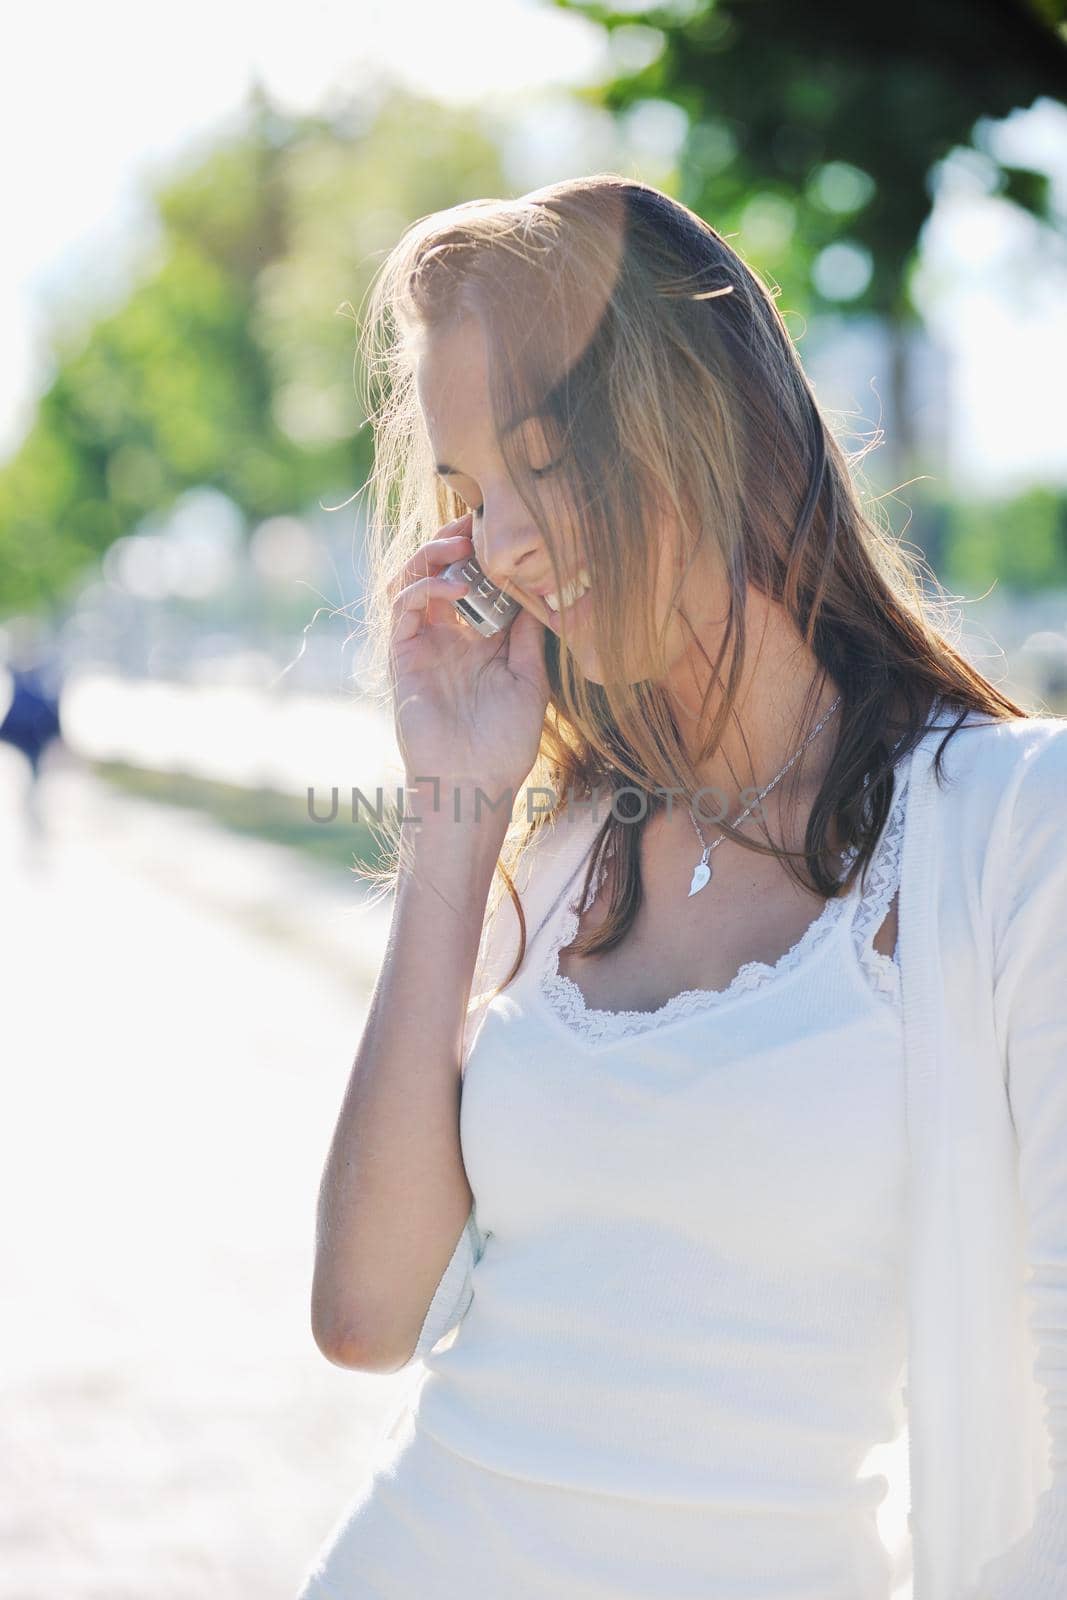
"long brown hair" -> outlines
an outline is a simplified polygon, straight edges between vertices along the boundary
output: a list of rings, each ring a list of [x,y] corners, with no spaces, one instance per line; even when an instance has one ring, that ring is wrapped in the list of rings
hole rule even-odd
[[[581,903],[606,851],[615,857],[607,916],[570,948],[585,955],[607,950],[623,939],[641,903],[640,834],[668,790],[693,795],[701,786],[695,767],[715,751],[734,706],[745,652],[744,601],[748,584],[782,605],[819,664],[799,726],[802,733],[828,678],[842,694],[836,745],[808,819],[802,852],[718,824],[741,847],[777,855],[802,884],[827,898],[844,891],[869,860],[893,800],[893,768],[922,736],[938,701],[959,712],[937,755],[971,710],[1002,719],[1030,714],[977,671],[949,641],[945,596],[921,557],[909,552],[864,502],[849,459],[822,414],[772,292],[706,220],[651,185],[609,173],[557,182],[516,199],[477,199],[422,218],[407,229],[375,275],[362,340],[365,404],[376,446],[367,529],[371,686],[388,695],[389,586],[415,549],[467,508],[435,473],[415,385],[415,362],[422,340],[470,315],[482,322],[499,448],[550,554],[558,586],[583,564],[594,574],[592,622],[601,663],[622,663],[635,636],[653,660],[664,642],[635,596],[647,595],[665,510],[679,532],[678,588],[692,561],[708,556],[729,579],[729,614],[702,708],[703,749],[690,760],[663,689],[612,671],[597,685],[576,669],[564,633],[544,635],[551,691],[537,760],[528,780],[556,795],[552,807],[531,821],[515,809],[497,871],[520,919],[520,946],[504,987],[520,968],[526,945],[525,919],[513,875],[524,850],[573,795],[617,794],[590,855]],[[563,450],[548,498],[507,430],[509,422],[537,412]],[[857,853],[843,878],[827,844],[833,828]],[[550,498],[562,486],[576,539],[568,549]]]

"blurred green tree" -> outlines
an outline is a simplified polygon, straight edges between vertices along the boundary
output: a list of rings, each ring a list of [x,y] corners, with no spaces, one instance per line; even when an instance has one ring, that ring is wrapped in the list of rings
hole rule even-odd
[[[986,186],[1060,232],[1066,219],[1055,214],[1047,175],[998,162],[990,136],[992,121],[1045,96],[1067,101],[1067,0],[901,0],[893,6],[842,6],[835,0],[620,0],[553,0],[558,8],[579,13],[605,27],[621,67],[609,80],[581,92],[588,101],[624,119],[651,100],[679,106],[688,120],[673,193],[738,246],[753,265],[776,281],[790,309],[869,311],[885,319],[892,341],[889,386],[895,437],[888,441],[897,472],[910,472],[914,453],[905,401],[908,326],[918,318],[910,289],[921,233],[935,195],[938,163],[959,146],[975,148]]]
[[[950,583],[965,582],[969,588],[985,588],[998,582],[1015,591],[1035,593],[1050,588],[1067,589],[1067,494],[1045,486],[1036,486],[1019,495],[988,500],[952,501],[945,506],[944,570]]]

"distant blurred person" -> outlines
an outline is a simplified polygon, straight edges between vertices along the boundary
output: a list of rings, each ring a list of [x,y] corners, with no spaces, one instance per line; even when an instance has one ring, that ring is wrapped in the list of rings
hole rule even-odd
[[[26,780],[23,790],[22,813],[28,842],[35,851],[44,843],[45,828],[41,796],[42,761],[49,747],[63,739],[60,711],[60,678],[57,664],[42,642],[28,643],[25,635],[19,634],[10,659],[0,662],[0,740],[18,750],[27,763]]]

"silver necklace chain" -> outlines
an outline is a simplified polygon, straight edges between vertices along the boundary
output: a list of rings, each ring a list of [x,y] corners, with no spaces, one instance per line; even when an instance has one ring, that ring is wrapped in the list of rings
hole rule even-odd
[[[818,723],[774,779],[761,790],[750,804],[734,819],[733,826],[738,826],[781,779],[820,731],[842,700],[840,693]],[[710,853],[727,838],[723,833],[709,844],[705,840],[696,818],[692,803],[689,804],[689,814],[702,847],[701,859],[695,866],[687,898],[698,892],[705,886],[712,876],[712,869],[709,863]]]

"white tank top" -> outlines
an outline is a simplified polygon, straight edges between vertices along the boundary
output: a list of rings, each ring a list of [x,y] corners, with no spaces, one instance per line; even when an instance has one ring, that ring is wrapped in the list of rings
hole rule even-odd
[[[706,1507],[710,1567],[717,1537],[736,1540],[738,1511],[870,1517],[889,1486],[884,1475],[859,1476],[862,1458],[901,1428],[906,1351],[905,1276],[906,1131],[899,970],[871,945],[897,887],[909,758],[897,767],[893,806],[865,879],[826,904],[796,945],[773,966],[751,961],[723,991],[688,991],[654,1012],[607,1012],[587,1007],[577,986],[557,972],[557,952],[575,936],[584,858],[530,944],[518,978],[487,1006],[466,1061],[461,1104],[461,1145],[484,1249],[472,1269],[468,1308],[451,1343],[427,1353],[417,1424],[453,1450],[491,1469],[553,1485]]]

